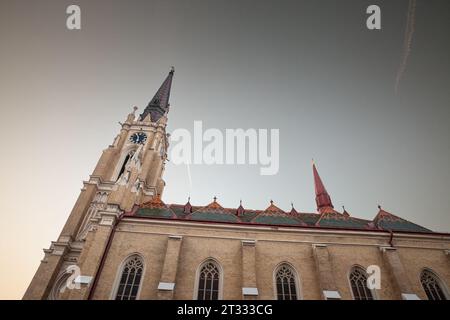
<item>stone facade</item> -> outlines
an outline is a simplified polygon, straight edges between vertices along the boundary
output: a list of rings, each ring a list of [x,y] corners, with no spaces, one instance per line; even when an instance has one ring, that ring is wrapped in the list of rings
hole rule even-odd
[[[115,299],[125,263],[130,256],[136,255],[143,263],[142,273],[136,295],[136,299],[196,299],[199,287],[200,266],[206,261],[213,261],[219,273],[218,299],[277,299],[276,272],[281,265],[287,265],[295,276],[296,299],[354,299],[349,277],[352,267],[359,266],[364,270],[373,265],[380,267],[381,287],[372,291],[374,299],[428,299],[420,279],[423,269],[433,272],[447,298],[450,281],[450,234],[438,234],[408,222],[381,209],[374,221],[351,218],[347,212],[339,213],[333,209],[331,201],[314,166],[318,213],[302,214],[293,209],[290,213],[283,212],[273,204],[264,211],[246,210],[241,206],[235,211],[221,207],[216,201],[204,207],[165,205],[161,200],[165,183],[162,178],[168,145],[166,130],[169,92],[173,74],[173,69],[140,118],[135,115],[136,108],[128,116],[114,142],[104,150],[90,180],[86,181],[79,197],[58,239],[45,251],[45,255],[23,299]],[[75,288],[67,288],[67,280],[73,276]]]

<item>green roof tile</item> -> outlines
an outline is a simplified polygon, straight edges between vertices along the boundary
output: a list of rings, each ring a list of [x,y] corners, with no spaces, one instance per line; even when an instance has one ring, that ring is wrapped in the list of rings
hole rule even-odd
[[[172,213],[169,209],[165,208],[142,208],[138,210],[136,214],[137,216],[148,217],[155,217],[170,218],[172,217]]]
[[[296,219],[295,218],[281,215],[277,216],[273,215],[259,215],[254,219],[253,218],[252,222],[261,224],[265,224],[286,225],[300,225],[301,223]]]
[[[235,215],[223,213],[207,212],[194,212],[191,216],[192,221],[193,220],[201,220],[214,221],[235,222],[239,222],[239,220]]]
[[[382,228],[382,229],[396,231],[403,231],[422,232],[431,232],[431,231],[425,228],[405,220],[401,221],[389,221],[383,220],[385,221],[380,221],[378,222],[378,226]]]

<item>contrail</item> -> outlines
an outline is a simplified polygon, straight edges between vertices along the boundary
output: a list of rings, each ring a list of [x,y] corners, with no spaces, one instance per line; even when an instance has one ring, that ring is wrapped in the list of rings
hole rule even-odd
[[[408,6],[407,18],[406,25],[405,36],[403,48],[403,53],[401,63],[397,73],[395,87],[395,92],[397,93],[400,81],[404,72],[406,68],[407,61],[410,54],[412,41],[414,30],[415,20],[415,16],[416,0],[410,0]]]
[[[192,192],[192,180],[191,176],[190,163],[188,162],[186,163],[187,169],[187,171],[189,183],[189,191],[191,195]]]

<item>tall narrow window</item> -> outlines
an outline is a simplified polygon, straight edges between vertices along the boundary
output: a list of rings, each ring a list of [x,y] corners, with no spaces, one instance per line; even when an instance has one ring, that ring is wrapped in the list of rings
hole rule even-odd
[[[132,151],[128,153],[124,160],[120,171],[117,177],[118,180],[122,175],[124,172],[126,168],[126,166],[132,156],[133,156],[134,152],[135,151]]]
[[[116,296],[116,300],[136,300],[139,289],[143,271],[143,261],[138,255],[134,255],[128,258],[123,267],[117,292]]]
[[[372,292],[367,285],[367,277],[366,273],[363,269],[359,267],[355,267],[350,274],[349,278],[354,299],[357,300],[373,300],[374,298]]]
[[[286,264],[282,264],[278,269],[276,273],[276,282],[277,300],[297,300],[297,293],[295,273],[290,266]]]
[[[220,271],[218,265],[213,261],[208,261],[204,263],[200,270],[198,282],[198,289],[197,300],[219,300]]]
[[[425,271],[422,271],[420,280],[423,287],[429,300],[447,300],[447,297],[444,291],[444,289],[441,285],[439,279],[431,272],[427,270],[423,270]]]

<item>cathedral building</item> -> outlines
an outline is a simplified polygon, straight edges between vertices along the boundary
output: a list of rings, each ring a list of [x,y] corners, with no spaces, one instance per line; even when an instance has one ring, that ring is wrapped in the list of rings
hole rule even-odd
[[[136,115],[136,107],[127,117],[113,143],[105,149],[88,181],[84,181],[82,190],[57,240],[44,250],[45,255],[23,298],[28,299],[196,299],[203,300],[226,299],[286,299],[352,299],[361,300],[384,299],[424,299],[441,300],[450,298],[450,234],[434,232],[395,215],[380,207],[373,220],[360,219],[345,211],[336,210],[314,163],[312,169],[318,211],[309,213],[295,210],[283,211],[271,200],[266,209],[254,210],[237,203],[235,208],[224,208],[216,197],[207,205],[167,204],[161,199],[166,182],[162,179],[167,157],[168,141],[167,125],[171,87],[174,72],[173,68],[141,115]]]

